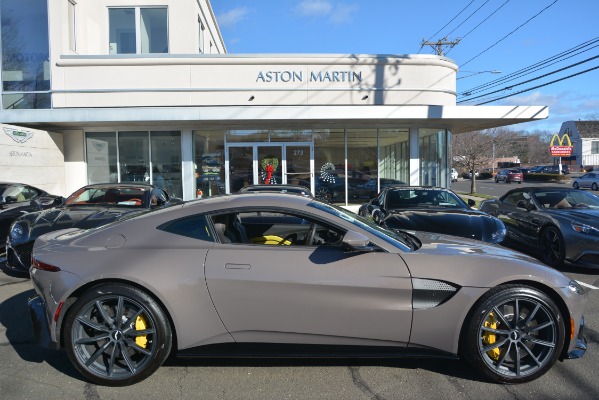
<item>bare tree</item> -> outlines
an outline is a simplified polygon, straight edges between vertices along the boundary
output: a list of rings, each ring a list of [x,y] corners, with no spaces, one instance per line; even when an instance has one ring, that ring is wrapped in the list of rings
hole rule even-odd
[[[464,167],[471,172],[471,188],[470,193],[476,193],[476,180],[475,173],[481,165],[487,165],[492,158],[494,133],[496,129],[491,130],[487,130],[468,132],[459,134],[455,134],[452,138],[452,151],[454,164]]]

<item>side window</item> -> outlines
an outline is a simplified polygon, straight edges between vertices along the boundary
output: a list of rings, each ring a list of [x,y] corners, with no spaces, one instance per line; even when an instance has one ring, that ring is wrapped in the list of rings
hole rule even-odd
[[[523,192],[515,192],[504,198],[503,202],[510,205],[515,206],[517,205],[518,201],[522,200],[526,200],[525,199]]]
[[[239,213],[219,214],[212,217],[215,231],[221,243],[242,243],[264,245],[304,246],[341,245],[344,233],[323,223],[306,219],[302,215],[280,212],[273,212],[265,210]]]
[[[194,216],[180,219],[166,223],[158,227],[157,229],[174,234],[191,238],[210,242],[214,242],[214,238],[208,226],[207,220],[205,215],[196,215]]]
[[[10,196],[15,198],[17,203],[18,202],[23,202],[28,200],[25,193],[26,187],[22,185],[15,185],[8,187],[5,192],[4,195],[6,197]]]

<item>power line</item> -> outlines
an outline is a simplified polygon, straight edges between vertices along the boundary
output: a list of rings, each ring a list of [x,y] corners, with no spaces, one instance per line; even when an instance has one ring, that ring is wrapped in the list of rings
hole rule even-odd
[[[476,0],[471,0],[469,4],[465,6],[462,10],[447,23],[440,29],[434,34],[429,37],[426,41],[428,41],[432,39],[434,37],[440,32],[444,29],[453,21],[463,12]],[[422,44],[417,54],[419,54],[422,49],[425,46],[423,45]]]
[[[506,0],[503,4],[496,9],[489,15],[467,33],[461,37],[462,41],[465,38],[476,29],[485,22],[502,8],[508,3],[512,0]],[[453,49],[449,49],[446,53],[447,54]]]
[[[468,100],[464,100],[457,102],[459,103],[490,95],[496,93],[506,90],[510,90],[515,87],[543,78],[574,67],[593,60],[599,58],[599,55],[592,57],[574,64],[567,66],[551,72],[513,85],[491,92],[481,95],[469,98]]]
[[[478,54],[463,64],[459,66],[461,68],[489,50],[514,33],[522,27],[528,23],[542,13],[559,1],[560,0],[554,0],[552,3],[543,9],[538,13],[509,33],[489,47]]]
[[[486,4],[491,0],[487,0],[472,13],[457,26],[450,32],[445,36],[448,36],[461,26],[467,21],[475,14]]]
[[[597,66],[592,68],[582,71],[578,73],[567,76],[547,83],[526,89],[509,95],[500,97],[481,103],[475,105],[482,105],[490,103],[499,100],[514,96],[523,93],[559,82],[568,79],[594,70],[599,69],[599,66]]]
[[[485,88],[490,88],[498,86],[500,84],[514,80],[520,77],[545,68],[549,66],[581,54],[598,46],[598,44],[585,50],[580,51],[579,50],[594,44],[599,42],[599,37],[596,37],[555,55],[502,77],[478,86],[471,88],[460,93],[461,96],[465,93],[476,93],[481,91]],[[578,50],[579,52],[566,57],[568,55]]]

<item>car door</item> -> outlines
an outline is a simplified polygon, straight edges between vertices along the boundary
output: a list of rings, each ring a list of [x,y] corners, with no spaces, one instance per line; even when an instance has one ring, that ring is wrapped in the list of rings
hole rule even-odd
[[[409,341],[412,314],[411,303],[411,282],[407,267],[398,254],[383,252],[344,253],[340,241],[344,231],[318,221],[316,230],[322,238],[321,245],[304,245],[299,237],[297,244],[268,244],[228,243],[216,244],[208,253],[205,264],[206,282],[216,308],[225,326],[237,342],[279,342],[313,344],[381,345],[388,344],[403,346]],[[276,232],[278,228],[272,227],[270,232]],[[334,242],[326,242],[332,237]]]
[[[497,201],[497,210],[496,215],[504,224],[508,231],[508,237],[513,240],[527,245],[536,247],[537,239],[537,233],[540,222],[537,212],[532,212],[522,206],[532,201],[529,194],[522,190],[509,192],[503,199]]]

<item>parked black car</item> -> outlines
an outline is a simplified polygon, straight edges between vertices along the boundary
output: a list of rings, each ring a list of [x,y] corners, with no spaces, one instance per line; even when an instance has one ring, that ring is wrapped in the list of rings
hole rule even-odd
[[[432,232],[477,239],[490,243],[500,243],[506,235],[506,228],[500,220],[483,212],[470,208],[475,203],[471,199],[467,204],[453,192],[449,189],[433,187],[423,187],[397,186],[383,189],[376,198],[361,206],[359,210],[360,215],[371,219],[382,226],[391,229]]]
[[[152,209],[182,202],[181,199],[170,197],[163,189],[147,184],[96,184],[83,187],[72,194],[60,205],[51,209],[26,214],[16,219],[11,225],[6,244],[7,256],[6,266],[11,269],[23,272],[28,271],[30,266],[31,253],[35,239],[43,234],[65,228],[78,228],[87,229],[105,225],[111,222],[148,211]],[[118,246],[118,242],[111,245]]]
[[[508,191],[503,197],[481,202],[480,209],[501,219],[507,228],[508,232],[505,244],[527,250],[547,264],[554,267],[560,266],[565,262],[591,267],[599,267],[599,197],[590,192],[561,187],[524,187]]]
[[[56,206],[64,200],[61,196],[52,195],[42,190],[32,186],[20,183],[6,182],[0,182],[0,250],[3,250],[10,226],[15,219],[26,213]]]

